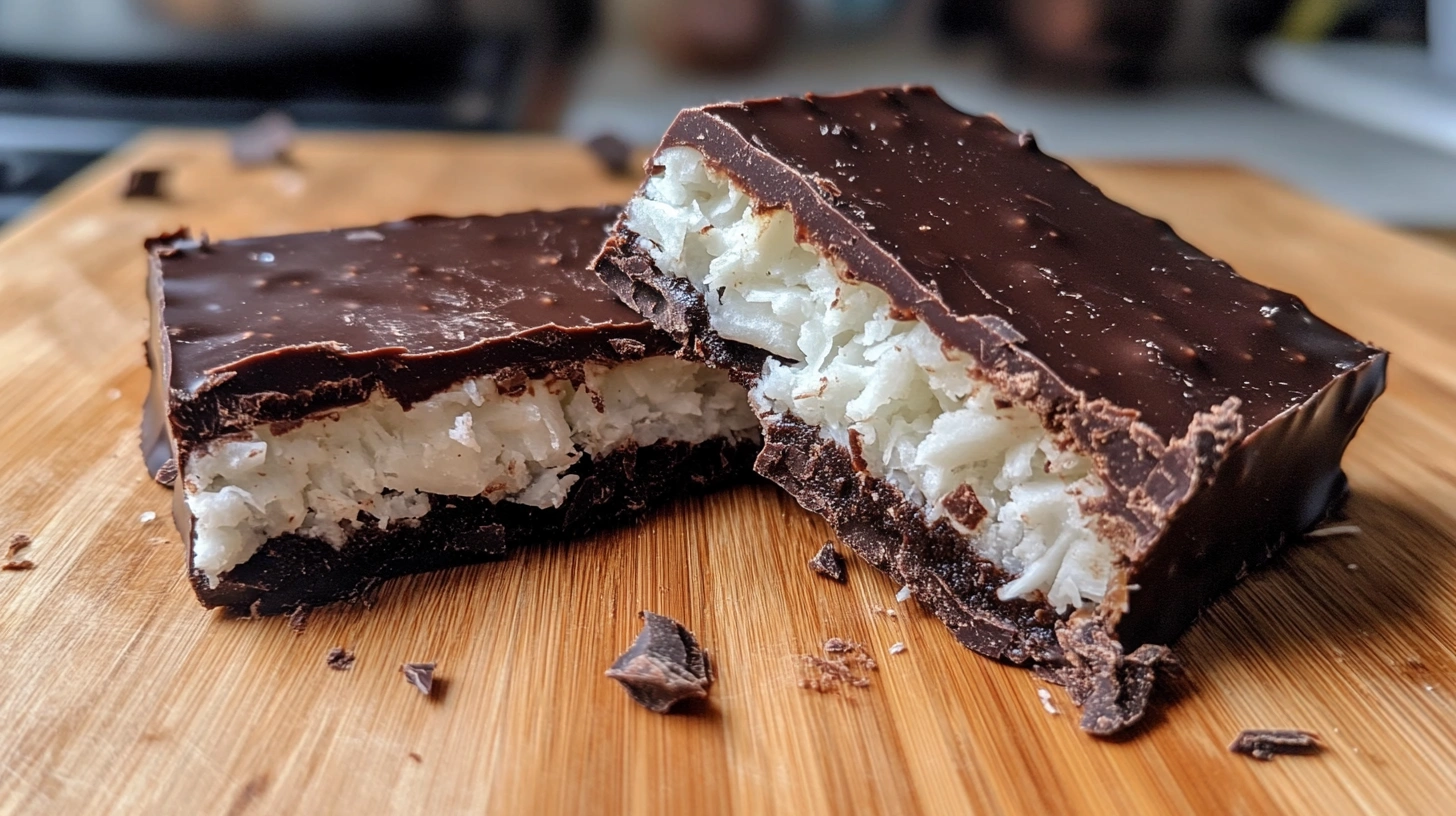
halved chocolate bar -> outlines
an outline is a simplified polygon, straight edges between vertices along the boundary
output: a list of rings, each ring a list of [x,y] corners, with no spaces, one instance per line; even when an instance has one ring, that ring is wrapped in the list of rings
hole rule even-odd
[[[142,432],[148,468],[176,480],[175,518],[187,543],[192,582],[203,604],[271,614],[358,596],[384,578],[503,556],[516,543],[573,535],[629,519],[672,496],[747,475],[760,437],[743,389],[720,371],[672,357],[676,344],[614,298],[587,267],[619,210],[600,208],[454,219],[424,217],[364,228],[211,243],[181,233],[150,240],[152,332],[147,354],[154,374]]]
[[[1038,666],[1087,693],[1087,729],[1108,734],[1137,719],[1165,650],[1135,647],[1172,642],[1215,595],[1323,518],[1345,492],[1340,456],[1383,385],[1386,356],[1313,316],[1297,298],[1253,283],[1180,239],[1166,224],[1125,208],[997,120],[960,113],[924,87],[707,106],[681,112],[649,163],[649,173],[595,266],[621,298],[675,337],[691,355],[727,369],[747,385],[767,436],[756,468],[828,520],[861,556],[905,585],[977,653]]]

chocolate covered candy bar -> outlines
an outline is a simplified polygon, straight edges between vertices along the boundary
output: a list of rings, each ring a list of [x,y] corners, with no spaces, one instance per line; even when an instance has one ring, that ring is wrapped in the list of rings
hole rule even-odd
[[[619,210],[602,208],[454,219],[423,217],[365,228],[211,243],[179,233],[149,241],[152,332],[147,352],[154,376],[143,425],[143,449],[151,471],[176,483],[174,516],[187,544],[191,580],[202,603],[268,615],[357,596],[385,578],[502,556],[516,543],[577,534],[632,518],[676,494],[743,477],[759,447],[759,430],[742,388],[721,371],[671,357],[676,344],[614,298],[587,267]]]
[[[1063,163],[1041,153],[1031,136],[952,108],[926,87],[707,106],[681,112],[648,165],[648,174],[595,266],[617,294],[699,357],[747,382],[766,437],[756,468],[828,520],[854,551],[907,587],[950,626],[964,645],[989,657],[1039,666],[1088,704],[1083,727],[1109,734],[1138,719],[1165,649],[1214,596],[1322,519],[1347,488],[1339,465],[1343,451],[1383,385],[1386,355],[1313,316],[1296,297],[1255,284],[1180,239],[1167,225],[1113,202]]]

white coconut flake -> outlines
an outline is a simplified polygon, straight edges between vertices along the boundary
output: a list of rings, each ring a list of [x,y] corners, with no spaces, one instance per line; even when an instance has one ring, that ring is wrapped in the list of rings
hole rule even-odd
[[[479,496],[544,508],[560,506],[579,477],[567,471],[583,454],[597,456],[631,443],[644,447],[662,441],[700,443],[712,438],[757,439],[758,425],[741,386],[732,383],[724,372],[669,357],[654,357],[610,367],[588,365],[580,387],[565,380],[533,380],[512,397],[501,393],[491,378],[470,379],[407,410],[379,393],[365,403],[334,411],[280,434],[261,426],[246,436],[217,441],[187,460],[182,481],[186,503],[195,518],[194,564],[215,584],[220,574],[249,559],[265,540],[293,532],[343,547],[350,531],[369,523],[384,529],[414,522],[431,511],[431,496]]]
[[[1052,696],[1049,690],[1042,688],[1037,690],[1037,694],[1045,711],[1049,714],[1054,715],[1058,715],[1062,712],[1052,703]]]
[[[386,238],[383,234],[375,230],[354,230],[345,234],[345,240],[352,242],[373,242],[384,241]]]
[[[889,654],[893,655],[897,655],[906,651],[907,647],[903,642],[895,642],[888,649]]]
[[[157,518],[157,514],[153,511],[143,511],[139,517],[139,523],[143,524],[147,524],[153,521]]]
[[[1043,596],[1060,610],[1103,600],[1114,563],[1112,551],[1081,507],[1106,492],[1086,456],[1061,449],[1032,410],[1006,400],[978,374],[973,357],[947,348],[925,323],[894,318],[888,295],[877,287],[849,280],[832,260],[810,245],[797,243],[795,223],[788,211],[761,211],[725,176],[706,168],[697,149],[676,146],[662,151],[654,161],[663,168],[629,206],[626,221],[661,271],[687,280],[704,294],[711,324],[720,335],[772,352],[749,398],[765,419],[789,414],[819,429],[821,436],[849,448],[852,435],[871,474],[889,483],[922,508],[929,522],[944,520],[966,537],[967,549],[1014,576],[997,594],[1003,599]],[[964,485],[987,512],[964,512]]]
[[[902,586],[895,596],[896,602],[903,603],[909,600],[912,596],[912,589],[908,586]]]

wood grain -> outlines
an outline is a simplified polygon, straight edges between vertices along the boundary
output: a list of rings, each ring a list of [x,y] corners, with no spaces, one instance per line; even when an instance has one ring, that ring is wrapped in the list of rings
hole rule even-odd
[[[220,237],[369,223],[429,211],[463,214],[622,200],[632,183],[607,177],[578,147],[545,140],[374,135],[312,136],[300,143],[295,167],[233,170],[216,134],[152,134],[76,179],[0,238],[0,535],[29,531],[34,571],[0,573],[0,807],[3,811],[252,814],[339,812],[660,813],[689,806],[703,813],[1444,812],[1456,794],[1456,481],[1456,257],[1315,204],[1255,176],[1227,167],[1086,166],[1110,194],[1167,219],[1187,236],[1258,280],[1295,291],[1331,321],[1395,351],[1390,386],[1347,457],[1360,535],[1305,544],[1219,602],[1179,644],[1190,675],[1132,737],[1107,743],[1080,734],[1065,694],[1051,690],[1059,716],[1043,710],[1033,675],[975,657],[863,563],[851,562],[848,588],[817,577],[804,564],[828,535],[825,525],[764,484],[682,503],[637,526],[566,545],[544,543],[506,562],[401,580],[385,587],[375,608],[324,609],[297,635],[281,620],[233,620],[200,610],[182,579],[183,550],[167,520],[169,494],[145,478],[135,431],[145,387],[142,237],[186,223]],[[714,654],[720,676],[706,715],[662,717],[637,708],[601,673],[634,636],[643,607],[684,620]],[[864,641],[880,664],[870,688],[826,696],[797,688],[798,660],[831,635]],[[1314,729],[1329,747],[1322,755],[1258,763],[1225,751],[1235,732],[1252,726]],[[166,167],[169,201],[120,200],[128,170]],[[444,689],[429,701],[401,680],[399,663],[437,660]],[[348,646],[359,658],[346,673],[325,667],[330,647]]]

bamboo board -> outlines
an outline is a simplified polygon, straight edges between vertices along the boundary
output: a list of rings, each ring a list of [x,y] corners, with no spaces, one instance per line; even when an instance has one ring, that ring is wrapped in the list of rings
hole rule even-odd
[[[1361,535],[1302,545],[1219,602],[1178,645],[1190,675],[1131,738],[1108,742],[1083,736],[1060,688],[1045,711],[1032,674],[975,657],[865,564],[851,562],[848,588],[820,579],[804,567],[828,528],[761,483],[677,505],[636,526],[566,545],[542,544],[507,561],[392,582],[372,607],[319,610],[299,635],[283,619],[235,620],[200,610],[182,578],[183,550],[168,522],[169,492],[148,481],[137,450],[138,411],[146,388],[143,238],[185,223],[222,237],[360,224],[431,211],[456,214],[622,201],[634,184],[606,176],[579,147],[549,140],[385,135],[312,135],[299,144],[295,166],[235,170],[218,134],[152,133],[73,181],[0,237],[0,536],[30,532],[33,571],[0,573],[0,800],[4,812],[218,813],[439,812],[825,813],[1441,812],[1456,800],[1456,312],[1456,256],[1322,207],[1260,178],[1226,167],[1085,166],[1110,194],[1159,216],[1251,277],[1301,294],[1326,319],[1394,351],[1391,385],[1346,458]],[[662,717],[633,706],[602,672],[635,635],[639,608],[679,617],[713,653],[720,675],[705,715]],[[797,658],[833,635],[863,641],[880,664],[869,688],[831,696],[799,689]],[[1290,726],[1318,731],[1329,747],[1322,755],[1257,763],[1225,751],[1240,728]],[[130,168],[167,168],[168,201],[120,199]],[[444,688],[428,700],[401,681],[400,662],[437,660]],[[324,654],[339,645],[359,656],[350,672],[329,671]]]

